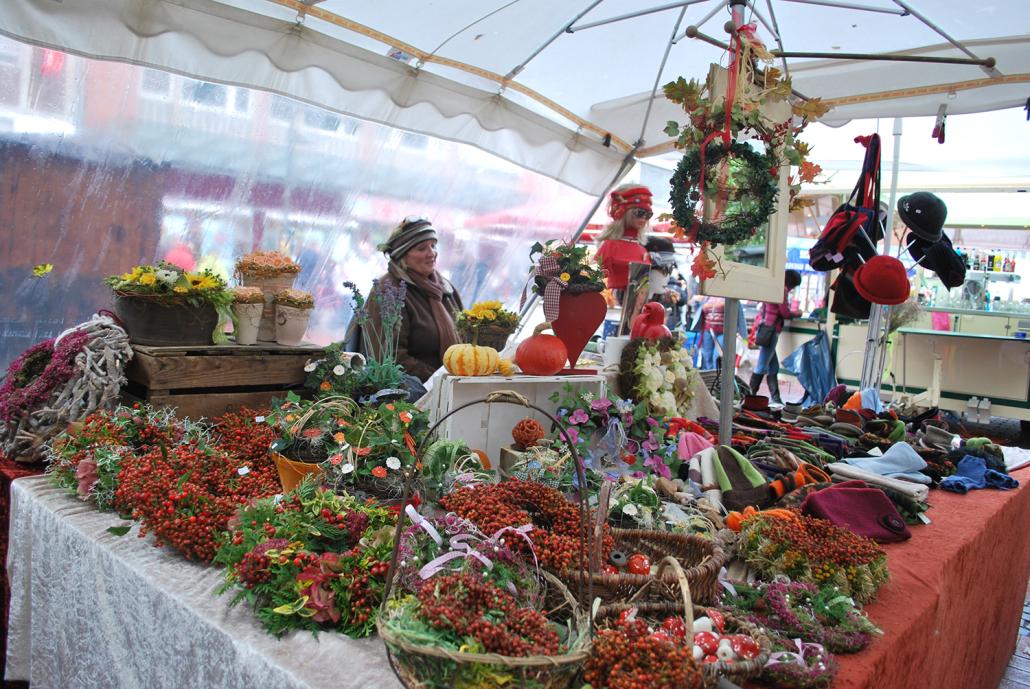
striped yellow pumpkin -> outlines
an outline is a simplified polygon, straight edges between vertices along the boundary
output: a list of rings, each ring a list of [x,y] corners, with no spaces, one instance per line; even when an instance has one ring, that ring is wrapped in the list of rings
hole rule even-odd
[[[457,344],[449,347],[444,354],[443,361],[444,366],[449,373],[460,376],[480,376],[493,374],[498,369],[499,356],[497,350],[491,347],[479,346],[468,344]]]

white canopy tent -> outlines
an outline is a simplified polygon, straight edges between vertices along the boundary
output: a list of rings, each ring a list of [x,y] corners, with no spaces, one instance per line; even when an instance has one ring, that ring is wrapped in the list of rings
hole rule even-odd
[[[659,85],[678,76],[703,78],[709,63],[720,60],[725,52],[703,40],[684,37],[690,25],[719,41],[727,38],[720,25],[729,17],[726,0],[690,0],[654,5],[633,0],[452,0],[448,2],[321,0],[9,0],[0,7],[0,31],[19,40],[86,56],[151,66],[207,80],[270,90],[349,115],[476,146],[595,195],[601,195],[623,168],[628,152],[642,157],[670,149],[663,127],[682,114],[662,97]],[[995,58],[994,66],[884,61],[786,59],[796,93],[825,99],[833,108],[824,121],[838,124],[856,117],[934,115],[942,103],[950,114],[1022,106],[1030,89],[1030,9],[1021,0],[990,0],[972,5],[949,0],[930,4],[925,13],[904,0],[752,0],[745,11],[771,48],[810,53],[879,53],[907,57],[931,56],[962,60]]]

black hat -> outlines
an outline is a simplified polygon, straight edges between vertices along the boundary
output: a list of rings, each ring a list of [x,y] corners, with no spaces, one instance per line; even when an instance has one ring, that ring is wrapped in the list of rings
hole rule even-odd
[[[645,244],[645,248],[649,255],[652,266],[657,269],[669,275],[677,264],[677,258],[675,252],[675,247],[670,239],[663,237],[650,236]]]
[[[831,310],[835,314],[849,318],[858,319],[866,319],[870,317],[871,302],[860,294],[854,284],[851,277],[845,272],[841,272],[833,286],[834,294]]]
[[[929,192],[921,191],[899,198],[897,206],[898,214],[906,226],[918,237],[928,242],[936,242],[942,237],[942,230],[947,214],[947,207],[940,198]]]
[[[940,241],[931,243],[923,240],[913,231],[906,240],[910,256],[924,267],[936,273],[941,282],[948,288],[958,287],[964,284],[966,272],[966,266],[962,257],[954,250],[951,240],[946,234],[942,234]]]

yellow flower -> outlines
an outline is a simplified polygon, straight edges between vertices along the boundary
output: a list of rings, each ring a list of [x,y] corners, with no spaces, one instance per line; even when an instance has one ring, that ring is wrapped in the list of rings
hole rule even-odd
[[[570,281],[571,277],[570,273],[564,272],[560,274],[560,279],[565,282],[566,282]]]
[[[194,289],[203,290],[219,288],[218,280],[210,276],[202,276],[196,281],[191,280],[191,284]]]
[[[485,314],[486,319],[492,321],[496,319],[496,316],[494,312],[490,311]]]
[[[180,285],[178,285],[173,288],[173,292],[181,294],[189,292],[187,291],[189,290],[185,287]]]
[[[156,284],[156,278],[155,274],[151,273],[144,273],[139,279],[139,284],[148,286]]]

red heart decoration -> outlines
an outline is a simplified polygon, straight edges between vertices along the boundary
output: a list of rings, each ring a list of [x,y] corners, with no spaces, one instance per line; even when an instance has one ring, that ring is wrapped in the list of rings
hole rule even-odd
[[[575,369],[576,362],[589,340],[604,320],[607,313],[607,304],[600,292],[593,291],[574,294],[566,292],[561,294],[559,304],[559,317],[552,322],[552,329],[556,336],[563,341],[568,351],[568,360],[571,368]]]

